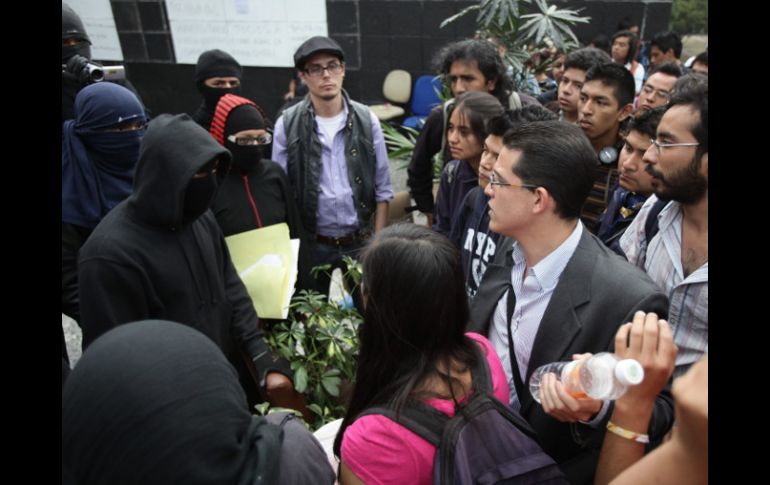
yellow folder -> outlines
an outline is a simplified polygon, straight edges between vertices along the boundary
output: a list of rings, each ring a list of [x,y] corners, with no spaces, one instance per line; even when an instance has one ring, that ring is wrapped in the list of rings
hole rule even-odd
[[[294,286],[297,276],[297,264],[299,245],[299,239],[290,240],[287,223],[281,223],[233,235],[225,238],[236,270],[244,283],[253,302],[257,314],[260,318],[283,319],[287,318],[290,300],[294,290]]]

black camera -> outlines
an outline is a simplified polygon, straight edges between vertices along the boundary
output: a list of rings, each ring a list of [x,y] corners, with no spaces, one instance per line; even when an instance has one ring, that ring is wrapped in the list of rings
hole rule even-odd
[[[62,72],[71,75],[80,84],[84,85],[104,81],[112,81],[125,79],[125,70],[123,66],[104,66],[91,62],[85,57],[76,54],[68,60],[67,64],[62,64]]]

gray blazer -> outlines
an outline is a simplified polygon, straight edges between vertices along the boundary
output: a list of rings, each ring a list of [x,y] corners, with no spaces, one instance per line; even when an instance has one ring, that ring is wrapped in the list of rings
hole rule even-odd
[[[646,274],[610,250],[597,238],[584,228],[582,236],[557,285],[537,331],[524,381],[525,391],[517,393],[522,406],[520,413],[535,429],[545,451],[555,459],[573,484],[592,483],[604,432],[604,422],[596,429],[577,423],[562,423],[544,413],[542,406],[534,401],[528,390],[527,384],[532,373],[539,366],[556,361],[569,361],[573,353],[612,351],[614,347],[614,336],[619,326],[631,320],[636,311],[656,312],[661,319],[667,317],[668,299]],[[495,307],[509,286],[512,264],[512,239],[504,238],[498,245],[494,260],[487,268],[475,297],[471,303],[471,321],[468,329],[488,337],[490,323]],[[650,428],[651,440],[660,439],[673,422],[673,405],[669,392],[665,391],[658,398]],[[612,414],[610,409],[604,421]]]

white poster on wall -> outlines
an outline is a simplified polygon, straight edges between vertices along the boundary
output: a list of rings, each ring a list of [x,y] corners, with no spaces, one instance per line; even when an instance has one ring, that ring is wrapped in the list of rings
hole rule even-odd
[[[166,0],[167,11],[177,63],[195,64],[200,54],[204,51],[217,48],[228,52],[243,66],[283,67],[293,67],[293,54],[301,43],[308,38],[317,35],[328,35],[325,0]]]
[[[92,44],[91,48],[92,58],[98,61],[123,61],[123,56],[111,6],[109,0],[67,0],[67,4],[78,14],[82,21]]]

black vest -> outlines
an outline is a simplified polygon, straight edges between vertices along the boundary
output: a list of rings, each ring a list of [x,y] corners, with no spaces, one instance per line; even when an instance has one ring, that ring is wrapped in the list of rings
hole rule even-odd
[[[287,171],[301,214],[303,225],[312,234],[316,233],[322,147],[318,135],[314,112],[308,95],[303,101],[285,110],[282,114],[287,144]],[[373,140],[370,112],[366,106],[349,99],[347,93],[343,90],[343,98],[348,108],[348,115],[344,129],[345,148],[348,178],[352,190],[354,206],[357,212],[360,230],[370,230],[373,226],[373,215],[376,209],[375,188],[376,164],[377,163]]]

